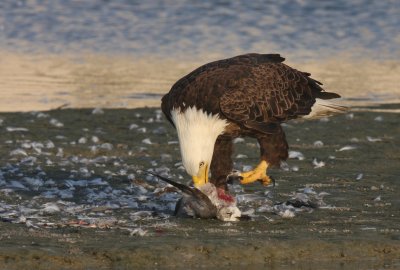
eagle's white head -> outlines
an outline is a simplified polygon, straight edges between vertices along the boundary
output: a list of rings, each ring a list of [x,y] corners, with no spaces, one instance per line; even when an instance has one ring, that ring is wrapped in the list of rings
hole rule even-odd
[[[182,159],[183,164],[188,174],[192,176],[193,181],[196,187],[198,187],[208,182],[208,175],[216,140],[219,135],[223,133],[225,128],[228,124],[226,120],[220,119],[218,115],[208,114],[202,110],[199,110],[195,107],[189,107],[183,112],[178,108],[173,109],[171,112],[172,119],[176,128],[179,140]]]

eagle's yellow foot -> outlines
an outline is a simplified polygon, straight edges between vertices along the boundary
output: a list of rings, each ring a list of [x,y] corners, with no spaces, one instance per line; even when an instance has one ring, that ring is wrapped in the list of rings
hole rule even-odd
[[[268,167],[268,163],[264,160],[262,160],[254,170],[240,173],[241,183],[242,184],[247,184],[252,183],[256,181],[261,181],[263,185],[268,185],[275,182],[274,181],[273,179],[266,175],[266,172]]]

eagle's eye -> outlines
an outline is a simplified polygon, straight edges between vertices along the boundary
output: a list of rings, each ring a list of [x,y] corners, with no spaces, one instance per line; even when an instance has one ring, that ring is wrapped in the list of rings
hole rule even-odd
[[[203,167],[205,164],[202,160],[199,164],[199,167]]]

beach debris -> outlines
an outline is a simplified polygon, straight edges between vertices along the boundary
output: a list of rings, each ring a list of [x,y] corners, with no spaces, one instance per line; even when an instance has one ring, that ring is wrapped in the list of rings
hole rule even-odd
[[[129,130],[133,130],[138,128],[140,126],[134,123],[129,126]]]
[[[319,168],[321,168],[325,166],[326,165],[324,161],[318,161],[317,158],[314,158],[312,162],[312,164],[314,167],[314,169]]]
[[[138,236],[142,237],[146,235],[148,232],[148,231],[141,228],[137,228],[133,229],[129,229],[130,235],[131,236]]]
[[[78,139],[78,143],[81,144],[86,144],[87,142],[87,138],[84,137],[80,137],[82,138]]]
[[[6,130],[9,132],[25,132],[30,131],[26,128],[20,127],[6,127]]]
[[[318,140],[314,142],[313,145],[315,148],[320,148],[324,146],[324,143],[322,141]]]
[[[102,108],[98,107],[96,108],[95,108],[92,110],[92,114],[97,115],[99,115],[104,114],[104,110]]]
[[[92,136],[91,139],[91,140],[93,143],[97,143],[101,140],[96,136]]]
[[[350,142],[354,143],[358,143],[359,141],[359,139],[354,137],[350,139]]]
[[[297,151],[291,151],[293,150],[289,151],[289,155],[288,157],[289,159],[293,159],[304,160],[305,158],[303,154],[301,152]]]
[[[100,148],[104,150],[110,151],[113,150],[114,147],[113,146],[111,143],[104,143],[100,145]]]
[[[343,151],[347,151],[357,149],[357,146],[351,145],[347,145],[337,150],[339,152]]]
[[[356,180],[361,180],[363,177],[363,173],[359,173],[356,177]]]
[[[64,127],[64,124],[62,123],[58,120],[54,118],[50,119],[49,123],[54,126],[57,127]]]
[[[245,139],[240,137],[238,137],[234,139],[233,138],[233,142],[234,144],[243,143],[245,142]]]
[[[152,143],[150,139],[151,138],[146,138],[142,140],[143,145],[144,144],[151,145]]]
[[[12,156],[28,156],[27,152],[24,150],[20,148],[13,150],[10,152],[11,157]]]
[[[382,138],[375,138],[370,136],[366,136],[367,140],[370,142],[381,142],[382,140]]]
[[[52,215],[60,212],[61,210],[59,206],[55,203],[51,202],[47,203],[46,203],[42,206],[44,206],[42,210],[43,213],[48,215]]]
[[[162,162],[172,162],[173,160],[172,155],[168,154],[164,154],[166,153],[160,155],[160,157]]]
[[[378,202],[382,201],[381,200],[381,195],[377,196],[376,199],[375,197],[373,201]]]
[[[331,120],[327,117],[322,117],[318,120],[321,122],[325,123],[330,121]]]

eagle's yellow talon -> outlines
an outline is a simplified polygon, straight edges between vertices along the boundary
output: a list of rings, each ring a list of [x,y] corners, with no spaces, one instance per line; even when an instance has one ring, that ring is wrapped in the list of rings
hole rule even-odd
[[[266,175],[266,171],[268,167],[268,163],[266,161],[262,160],[258,166],[253,170],[252,171],[244,172],[240,174],[240,177],[242,177],[241,184],[247,184],[252,183],[256,181],[261,181],[264,185],[268,185],[274,182],[270,177]]]
[[[266,186],[267,186],[271,184],[275,185],[275,181],[272,177],[266,176],[260,180],[263,185]]]

